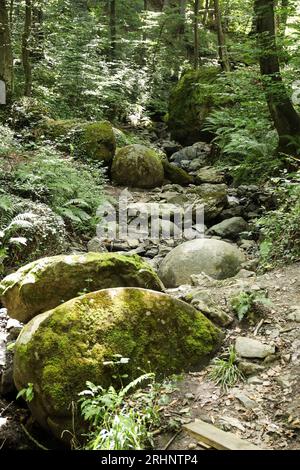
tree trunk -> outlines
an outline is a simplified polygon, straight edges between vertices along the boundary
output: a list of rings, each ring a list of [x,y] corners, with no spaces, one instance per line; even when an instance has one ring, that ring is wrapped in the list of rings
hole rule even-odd
[[[44,19],[44,14],[41,2],[38,4],[33,6],[32,13],[32,28],[33,44],[32,57],[32,61],[37,62],[41,61],[44,57],[44,40],[45,38],[43,25]]]
[[[271,116],[279,136],[279,141],[278,152],[295,156],[299,150],[300,144],[300,118],[293,106],[282,79],[276,41],[275,26],[274,0],[255,0],[255,14],[256,18],[260,68],[267,101]]]
[[[116,0],[110,0],[110,38],[111,54],[111,58],[114,59],[116,58],[116,47],[117,41],[116,20]]]
[[[3,101],[3,104],[10,102],[12,96],[13,88],[13,59],[11,43],[8,12],[6,4],[6,0],[0,0],[0,80],[4,81],[6,91],[5,96],[2,97]]]
[[[209,0],[205,0],[205,4],[204,11],[202,19],[202,22],[203,26],[206,26],[208,15],[208,11],[210,6],[210,2]]]
[[[281,0],[281,10],[279,18],[279,33],[282,38],[286,37],[285,36],[287,24],[289,13],[289,0]]]
[[[185,34],[186,18],[186,0],[179,0],[179,7],[180,19],[179,23],[178,32],[180,35],[184,35]]]
[[[147,15],[148,11],[148,0],[144,0],[144,11]],[[147,38],[147,32],[145,28],[143,28],[143,42],[146,42]]]
[[[25,18],[23,35],[22,40],[22,60],[24,72],[25,81],[24,90],[24,96],[31,96],[32,90],[32,76],[31,53],[31,49],[30,44],[32,28],[32,5],[31,0],[25,0]]]
[[[194,67],[196,71],[199,67],[199,10],[200,0],[194,0]]]
[[[13,16],[14,4],[14,0],[10,0],[9,12],[9,16],[10,30],[12,29],[13,21]]]
[[[218,50],[220,62],[221,66],[224,71],[228,72],[231,70],[228,55],[225,36],[223,29],[222,22],[222,17],[220,7],[219,0],[214,0],[214,6],[216,26],[217,31],[218,35]]]

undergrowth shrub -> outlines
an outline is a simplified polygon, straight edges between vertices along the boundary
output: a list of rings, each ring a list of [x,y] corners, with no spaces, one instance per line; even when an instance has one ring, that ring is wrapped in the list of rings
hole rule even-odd
[[[220,385],[223,390],[227,391],[231,387],[235,385],[238,381],[243,380],[243,376],[238,368],[237,364],[237,357],[235,349],[231,345],[228,350],[224,354],[225,357],[218,357],[213,360],[209,375],[210,379],[218,385]]]
[[[224,99],[228,101],[230,96],[230,105],[213,110],[206,120],[205,129],[215,134],[214,142],[220,150],[219,165],[224,166],[233,166],[232,174],[236,183],[255,182],[266,179],[275,174],[283,167],[283,161],[278,157],[273,156],[277,146],[278,140],[277,134],[272,125],[258,70],[254,67],[241,68],[233,73],[223,74],[218,78],[219,88],[223,90]]]
[[[275,191],[280,202],[278,209],[270,212],[258,221],[258,225],[261,235],[260,251],[261,265],[263,269],[270,269],[276,266],[285,264],[295,262],[300,260],[300,226],[299,222],[300,218],[300,171],[289,179],[286,179],[280,182]]]
[[[231,298],[231,306],[234,313],[237,317],[240,322],[245,319],[253,323],[257,317],[261,315],[263,306],[270,307],[271,303],[267,297],[265,292],[253,292],[241,291],[236,295]]]
[[[90,382],[86,382],[87,388],[79,394],[79,402],[81,414],[88,425],[88,432],[84,436],[84,445],[80,444],[75,435],[73,438],[73,446],[87,450],[140,450],[154,446],[153,433],[157,428],[162,426],[160,412],[160,408],[168,404],[171,400],[170,395],[175,389],[175,381],[166,381],[158,384],[155,380],[155,374],[149,373],[142,375],[127,385],[117,390],[111,385],[107,390]]]
[[[79,233],[89,233],[93,231],[97,222],[96,211],[103,199],[103,192],[104,174],[102,168],[96,163],[88,165],[65,157],[49,146],[37,149],[30,158],[20,163],[8,172],[3,171],[0,177],[0,184],[3,180],[9,192],[28,199],[46,204],[56,213],[61,216],[69,227]],[[2,204],[9,204],[7,197],[3,195]]]
[[[67,247],[65,224],[60,216],[54,213],[48,206],[10,195],[0,195],[0,261],[2,265],[2,271],[7,267],[17,267],[24,262],[30,262],[45,256],[51,256],[63,253]]]
[[[16,140],[13,131],[8,127],[0,124],[0,158],[5,157],[11,154],[12,153],[20,151],[20,146]]]

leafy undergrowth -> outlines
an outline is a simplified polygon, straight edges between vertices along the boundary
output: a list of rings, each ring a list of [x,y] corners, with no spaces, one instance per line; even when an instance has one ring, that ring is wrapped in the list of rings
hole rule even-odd
[[[230,167],[236,184],[248,184],[266,180],[271,176],[276,175],[284,166],[284,162],[281,158],[274,155],[278,141],[278,137],[271,123],[258,69],[255,65],[250,67],[237,69],[233,72],[222,75],[218,78],[220,94],[226,100],[230,99],[231,105],[213,111],[206,120],[206,130],[215,134],[214,142],[218,149],[220,156],[217,163],[221,166]]]
[[[56,213],[60,215],[77,230],[81,232],[89,231],[94,225],[96,211],[102,200],[103,170],[95,164],[91,165],[77,162],[70,158],[66,158],[51,147],[41,147],[29,158],[15,167],[12,172],[3,171],[1,177],[4,187],[8,188],[9,193],[46,204]],[[4,193],[1,197],[0,203],[2,208],[11,209],[8,196]],[[4,200],[7,207],[2,206]]]
[[[268,270],[278,266],[295,262],[300,260],[300,226],[299,222],[300,214],[300,172],[282,179],[275,180],[275,192],[280,202],[277,209],[268,213],[258,221],[258,225],[261,235],[260,254],[261,262],[261,266],[264,270]]]
[[[170,394],[174,392],[176,386],[175,378],[159,384],[155,379],[155,374],[150,373],[142,375],[127,385],[118,390],[111,386],[106,390],[87,381],[87,388],[80,393],[79,405],[83,419],[88,423],[88,433],[83,436],[84,444],[74,434],[72,440],[73,448],[88,450],[140,450],[154,447],[154,437],[158,429],[162,427],[160,408],[170,402]]]

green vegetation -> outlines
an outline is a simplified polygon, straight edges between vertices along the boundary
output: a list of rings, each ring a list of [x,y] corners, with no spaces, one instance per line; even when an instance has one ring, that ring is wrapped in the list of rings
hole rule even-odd
[[[97,163],[87,165],[65,157],[51,146],[36,148],[33,153],[14,165],[13,168],[4,166],[0,178],[7,192],[0,194],[0,210],[6,213],[12,211],[13,200],[10,193],[19,196],[46,204],[56,213],[61,216],[75,231],[82,233],[88,233],[93,231],[97,222],[96,211],[103,199],[102,194],[102,186],[104,181],[103,170]]]
[[[234,386],[239,380],[243,380],[243,376],[238,368],[236,364],[236,354],[235,349],[231,346],[225,354],[227,357],[226,359],[220,358],[216,358],[212,361],[212,365],[211,370],[209,376],[213,382],[220,386],[225,391]]]
[[[85,421],[89,422],[89,432],[86,438],[87,443],[84,447],[88,450],[140,450],[150,445],[153,445],[153,438],[151,432],[158,424],[160,420],[159,415],[159,405],[160,393],[154,381],[155,377],[153,373],[148,373],[139,377],[125,387],[118,391],[112,386],[106,390],[87,381],[87,390],[78,394],[83,397],[79,400],[81,413]],[[151,382],[145,390],[141,390],[140,387],[144,382]]]
[[[158,425],[161,387],[155,380],[184,370],[201,370],[218,347],[223,333],[199,311],[175,298],[182,290],[165,291],[155,270],[158,266],[168,287],[188,283],[204,283],[204,273],[226,278],[236,274],[236,283],[251,282],[252,270],[264,271],[300,260],[300,26],[300,8],[298,0],[0,0],[0,299],[11,317],[26,323],[14,351],[14,379],[35,420],[59,439],[72,440],[74,448],[105,450],[142,449],[153,446],[153,433]],[[97,210],[107,197],[117,209],[117,199],[122,188],[134,188],[130,203],[158,202],[161,220],[168,202],[178,203],[190,212],[190,221],[198,231],[197,206],[204,205],[207,242],[212,246],[220,244],[209,237],[216,232],[223,241],[235,241],[244,256],[228,244],[223,258],[186,251],[176,259],[176,252],[165,258],[178,242],[123,238],[122,229],[112,240],[99,235]],[[265,294],[246,289],[232,297],[230,306],[241,329],[249,327],[271,305]],[[232,347],[213,362],[209,377],[225,391],[243,378],[236,365],[236,353]],[[227,327],[234,319],[225,311],[206,312]],[[143,218],[129,214],[131,227]],[[152,262],[155,269],[137,257],[135,252]],[[81,416],[74,413],[79,393]],[[145,217],[145,229],[154,226]],[[88,251],[101,251],[98,257]]]
[[[20,390],[16,397],[17,399],[21,397],[23,397],[25,401],[29,403],[33,400],[34,396],[34,384],[32,383],[28,383],[27,387]]]
[[[240,293],[234,296],[231,300],[231,306],[239,321],[243,321],[245,318],[249,321],[254,321],[259,312],[259,305],[271,306],[270,300],[266,296],[265,292],[249,292],[241,291]]]
[[[299,222],[300,214],[300,177],[299,172],[280,180],[276,180],[276,188],[275,192],[279,200],[277,209],[268,213],[257,222],[261,232],[261,241],[260,248],[261,266],[265,269],[270,269],[276,266],[288,263],[299,261],[300,257],[300,226]]]

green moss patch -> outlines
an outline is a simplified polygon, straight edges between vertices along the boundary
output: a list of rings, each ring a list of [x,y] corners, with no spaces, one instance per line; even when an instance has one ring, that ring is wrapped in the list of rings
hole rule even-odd
[[[44,426],[49,416],[54,423],[58,419],[66,418],[65,426],[71,416],[70,405],[72,401],[76,401],[78,392],[84,389],[87,380],[107,388],[111,383],[117,386],[116,371],[109,363],[116,353],[130,359],[129,363],[122,366],[121,373],[128,375],[128,382],[140,375],[141,371],[153,371],[162,376],[199,367],[217,347],[221,334],[215,326],[199,312],[187,304],[163,294],[148,290],[133,288],[118,288],[95,292],[70,301],[50,312],[34,319],[25,327],[16,344],[14,376],[17,387],[21,389],[28,383],[34,383],[35,397],[30,405],[37,420]]]

